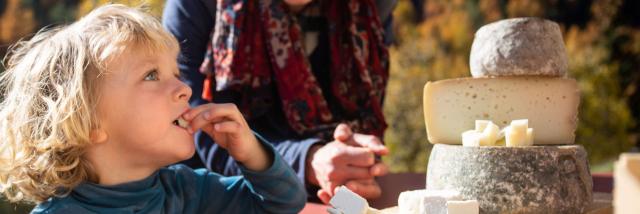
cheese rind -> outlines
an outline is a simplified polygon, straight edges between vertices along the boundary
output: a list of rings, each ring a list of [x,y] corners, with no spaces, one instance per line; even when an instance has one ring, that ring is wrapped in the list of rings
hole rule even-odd
[[[533,75],[558,76],[558,77],[565,76],[568,69],[568,59],[559,25],[553,22],[544,19],[529,17],[500,20],[482,27],[476,32],[470,53],[470,69],[473,77],[496,76]]]
[[[425,122],[429,141],[434,144],[462,144],[460,135],[465,131],[475,129],[475,120],[491,120],[501,127],[505,126],[513,120],[529,118],[529,128],[533,128],[536,133],[534,145],[557,144],[574,144],[577,115],[580,98],[578,86],[575,80],[566,78],[536,77],[528,76],[526,77],[470,78],[450,79],[426,83],[424,90],[424,110]]]
[[[478,199],[481,213],[583,213],[591,203],[593,185],[587,161],[587,154],[583,146],[578,145],[556,146],[506,147],[465,147],[457,145],[435,144],[432,149],[429,159],[426,178],[426,188],[430,190],[457,190],[464,199]]]

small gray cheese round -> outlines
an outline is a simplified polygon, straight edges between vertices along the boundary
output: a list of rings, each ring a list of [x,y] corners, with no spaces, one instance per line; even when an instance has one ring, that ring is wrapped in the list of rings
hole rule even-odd
[[[432,150],[428,165],[426,180],[426,188],[430,190],[454,190],[459,192],[465,200],[478,200],[480,207],[480,213],[584,213],[592,201],[592,181],[587,160],[587,153],[581,145],[554,146],[502,147],[465,147],[458,145],[435,144]]]
[[[489,24],[482,27],[476,32],[472,46],[470,56],[470,66],[472,77],[501,76],[519,76],[523,75],[554,76],[561,77],[566,76],[568,65],[568,60],[560,29],[558,25],[554,22],[539,18],[514,18],[500,21]]]

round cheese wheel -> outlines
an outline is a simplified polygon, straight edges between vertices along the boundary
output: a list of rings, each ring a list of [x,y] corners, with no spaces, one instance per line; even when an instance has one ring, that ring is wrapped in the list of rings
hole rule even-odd
[[[465,200],[478,200],[480,207],[480,213],[584,213],[592,201],[592,180],[589,170],[586,151],[581,145],[554,146],[502,147],[465,147],[458,145],[435,144],[432,150],[428,164],[426,188],[432,190],[457,190]]]
[[[561,77],[566,76],[568,65],[568,59],[559,26],[554,22],[538,18],[514,18],[500,21],[489,24],[482,27],[476,32],[472,46],[470,56],[470,66],[472,77],[503,76],[520,76],[524,75],[555,76]]]

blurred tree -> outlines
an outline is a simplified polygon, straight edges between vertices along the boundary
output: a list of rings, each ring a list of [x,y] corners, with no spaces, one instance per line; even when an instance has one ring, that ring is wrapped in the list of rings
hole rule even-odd
[[[20,38],[31,33],[35,30],[35,23],[32,10],[28,7],[23,6],[20,0],[7,0],[2,3],[4,10],[0,14],[0,57],[4,58],[8,46]],[[4,70],[4,66],[0,66],[0,71]]]
[[[164,0],[80,0],[80,3],[77,16],[79,17],[86,14],[96,7],[109,3],[113,3],[122,4],[130,6],[143,6],[146,8],[148,8],[150,13],[159,18],[162,14],[162,10],[164,6]]]

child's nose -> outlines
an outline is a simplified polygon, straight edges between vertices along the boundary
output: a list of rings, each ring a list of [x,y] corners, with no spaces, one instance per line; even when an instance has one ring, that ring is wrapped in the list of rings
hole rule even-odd
[[[183,82],[180,81],[178,88],[176,92],[176,97],[175,95],[176,100],[180,101],[183,100],[188,101],[190,98],[192,94],[192,90],[188,85]]]

